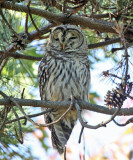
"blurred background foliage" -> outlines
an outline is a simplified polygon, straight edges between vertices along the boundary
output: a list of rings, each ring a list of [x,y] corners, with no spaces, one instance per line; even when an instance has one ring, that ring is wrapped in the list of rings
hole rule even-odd
[[[21,98],[23,89],[25,89],[23,98],[30,99],[39,99],[38,86],[38,78],[37,80],[38,72],[38,67],[39,63],[38,61],[19,59],[15,59],[8,56],[8,60],[0,75],[0,86],[1,90],[9,96],[12,96],[16,98]],[[0,132],[0,159],[5,160],[17,160],[21,159],[26,160],[36,160],[40,158],[34,156],[32,151],[30,147],[25,146],[19,143],[16,138],[15,128],[18,129],[18,124],[13,122],[5,125],[3,129]],[[75,14],[89,16],[93,14],[105,14],[107,13],[112,14],[117,11],[125,9],[121,16],[115,17],[111,19],[112,22],[116,20],[122,21],[123,16],[126,20],[129,16],[132,21],[133,17],[133,12],[126,12],[126,7],[133,3],[129,0],[90,0],[84,7]],[[98,48],[100,52],[105,53],[101,56],[99,56],[96,51],[97,49],[88,50],[88,54],[92,71],[93,73],[94,66],[96,63],[104,61],[110,57],[115,65],[118,61],[118,56],[116,53],[112,53],[110,49],[117,47],[119,48],[122,45],[118,43],[112,45]],[[16,33],[25,33],[25,26],[26,14],[22,12],[19,12],[6,9],[2,9],[3,14],[10,25]],[[47,129],[42,128],[38,128],[34,126],[27,122],[26,125],[22,125],[22,129],[24,138],[26,134],[33,134],[39,141],[43,149],[47,152],[49,149],[49,145],[44,141],[48,137],[48,133]],[[18,53],[25,55],[29,55],[37,57],[42,57],[45,52],[45,47],[48,39],[41,39],[39,40],[35,40],[30,43],[26,46],[25,50],[17,50],[17,54]],[[0,50],[6,50],[11,44],[11,40],[13,34],[1,16],[0,19]],[[81,26],[87,38],[89,44],[97,43],[104,41],[109,38],[110,39],[118,36],[110,33],[100,33],[97,31],[86,28],[86,29]],[[56,8],[51,6],[52,1],[42,0],[32,0],[30,6],[31,7],[35,7],[39,9],[43,9],[56,14],[63,12]],[[38,16],[32,14],[32,17],[38,28],[40,28],[48,24],[48,20]],[[100,154],[90,157],[91,160],[95,159],[96,160],[111,159],[103,153],[105,148],[102,148]],[[90,103],[96,103],[100,98],[97,92],[90,92]],[[11,2],[15,4],[27,5],[28,0],[16,0],[10,1],[6,0],[3,2]],[[32,32],[35,31],[35,27],[29,17],[27,26],[28,28],[28,32]],[[35,113],[41,111],[38,109],[30,109],[26,106],[24,111],[28,114]],[[8,113],[7,120],[8,121],[15,118],[12,111]],[[16,107],[15,109],[19,116],[23,116]],[[56,159],[56,155],[54,156],[50,155],[49,159]],[[0,106],[0,115],[4,108],[3,106]],[[62,6],[63,0],[58,0],[59,4]],[[129,133],[125,131],[125,135],[133,133],[131,129]],[[70,8],[75,6],[75,4],[69,3]],[[112,150],[114,157],[118,155],[115,155],[116,151]],[[119,145],[115,142],[119,150],[121,149]],[[79,155],[80,159],[83,159],[83,155]],[[110,16],[105,20],[110,21]],[[35,133],[39,129],[39,135]],[[24,120],[21,120],[22,124],[24,123]],[[71,153],[68,148],[68,153]],[[38,120],[37,117],[33,119]],[[127,159],[127,152],[125,156]],[[73,1],[76,2],[76,0]]]

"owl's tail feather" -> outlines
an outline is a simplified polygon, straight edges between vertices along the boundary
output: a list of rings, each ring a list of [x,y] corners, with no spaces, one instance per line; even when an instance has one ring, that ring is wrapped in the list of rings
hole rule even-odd
[[[71,134],[72,130],[74,126],[74,124],[72,124],[70,128],[70,125],[69,127],[64,124],[62,120],[61,122],[59,122],[55,124],[54,125],[51,131],[52,144],[55,149],[57,149],[57,150],[59,153],[60,154],[64,153],[65,147],[66,144]]]
[[[60,154],[64,153],[64,148],[58,138],[55,132],[54,128],[53,127],[51,134],[51,136],[53,148],[57,149],[57,150],[59,153]]]

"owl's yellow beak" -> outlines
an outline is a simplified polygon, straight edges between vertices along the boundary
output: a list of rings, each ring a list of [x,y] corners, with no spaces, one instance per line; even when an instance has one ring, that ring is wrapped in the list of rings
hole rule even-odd
[[[62,49],[65,50],[65,43],[62,44]]]

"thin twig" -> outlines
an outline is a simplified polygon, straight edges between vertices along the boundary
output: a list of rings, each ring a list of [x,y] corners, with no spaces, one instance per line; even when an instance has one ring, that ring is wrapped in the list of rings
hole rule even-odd
[[[21,99],[25,98],[24,97],[24,94],[25,88],[23,88],[21,95]]]
[[[3,69],[7,63],[9,58],[8,57],[4,59],[2,64],[0,68],[0,74],[1,74]]]
[[[0,56],[0,65],[1,65],[3,61],[6,57],[4,54]]]
[[[0,95],[2,95],[2,97],[7,98],[9,97],[5,94],[5,93],[0,90]]]
[[[129,119],[125,122],[126,123],[121,124],[115,121],[117,120],[113,119],[114,123],[119,126],[125,126],[130,123],[133,123],[133,117]]]
[[[133,97],[129,95],[126,94],[127,97],[133,100]]]
[[[22,131],[21,124],[19,120],[19,116],[18,115],[12,105],[12,110],[17,120],[19,129],[19,135],[21,139],[19,139],[16,129],[15,127],[15,129],[16,137],[18,141],[22,144],[23,144],[23,138]]]
[[[26,13],[26,17],[25,24],[25,33],[28,34],[28,13]]]
[[[81,143],[81,139],[84,129],[84,127],[82,125],[81,131],[79,136],[79,140],[78,143]],[[87,123],[87,122],[86,121],[86,123]]]
[[[40,32],[37,26],[32,17],[32,13],[31,15],[29,4],[27,7],[29,12],[30,20],[31,18],[32,23],[37,31],[38,32]]]
[[[66,158],[66,147],[65,145],[64,154],[64,160],[68,160]]]
[[[63,8],[63,13],[66,13],[67,9],[67,4],[66,0],[64,0],[62,8]]]
[[[25,28],[25,33],[28,34],[28,17],[29,13],[26,13]],[[30,6],[31,0],[29,0],[27,6],[27,7]]]
[[[122,47],[118,47],[120,48],[112,48],[111,51],[113,53],[117,51],[123,50],[125,48]]]
[[[8,112],[8,108],[6,107],[4,107],[4,110],[2,114],[1,112],[1,117],[0,118],[4,117],[4,118],[0,126],[0,130],[2,130],[2,129],[5,124],[7,118]],[[4,114],[4,115],[3,116],[3,114]]]
[[[47,109],[47,110],[36,114],[28,115],[27,116],[31,118],[35,117],[46,114],[47,113],[52,111],[54,109]],[[23,117],[19,117],[18,119],[15,119],[5,122],[5,124],[9,124],[10,123],[15,122],[19,119],[20,120],[26,119],[26,117],[25,116],[21,116]]]

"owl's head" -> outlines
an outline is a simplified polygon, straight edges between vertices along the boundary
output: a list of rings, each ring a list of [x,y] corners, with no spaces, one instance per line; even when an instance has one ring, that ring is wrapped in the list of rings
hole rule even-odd
[[[61,26],[57,26],[52,29],[51,32],[49,39],[48,46],[50,46],[51,49],[59,51],[67,52],[80,51],[78,50],[82,51],[82,54],[85,50],[86,52],[88,51],[87,42],[86,38],[82,31],[77,26],[71,25],[59,25]]]

